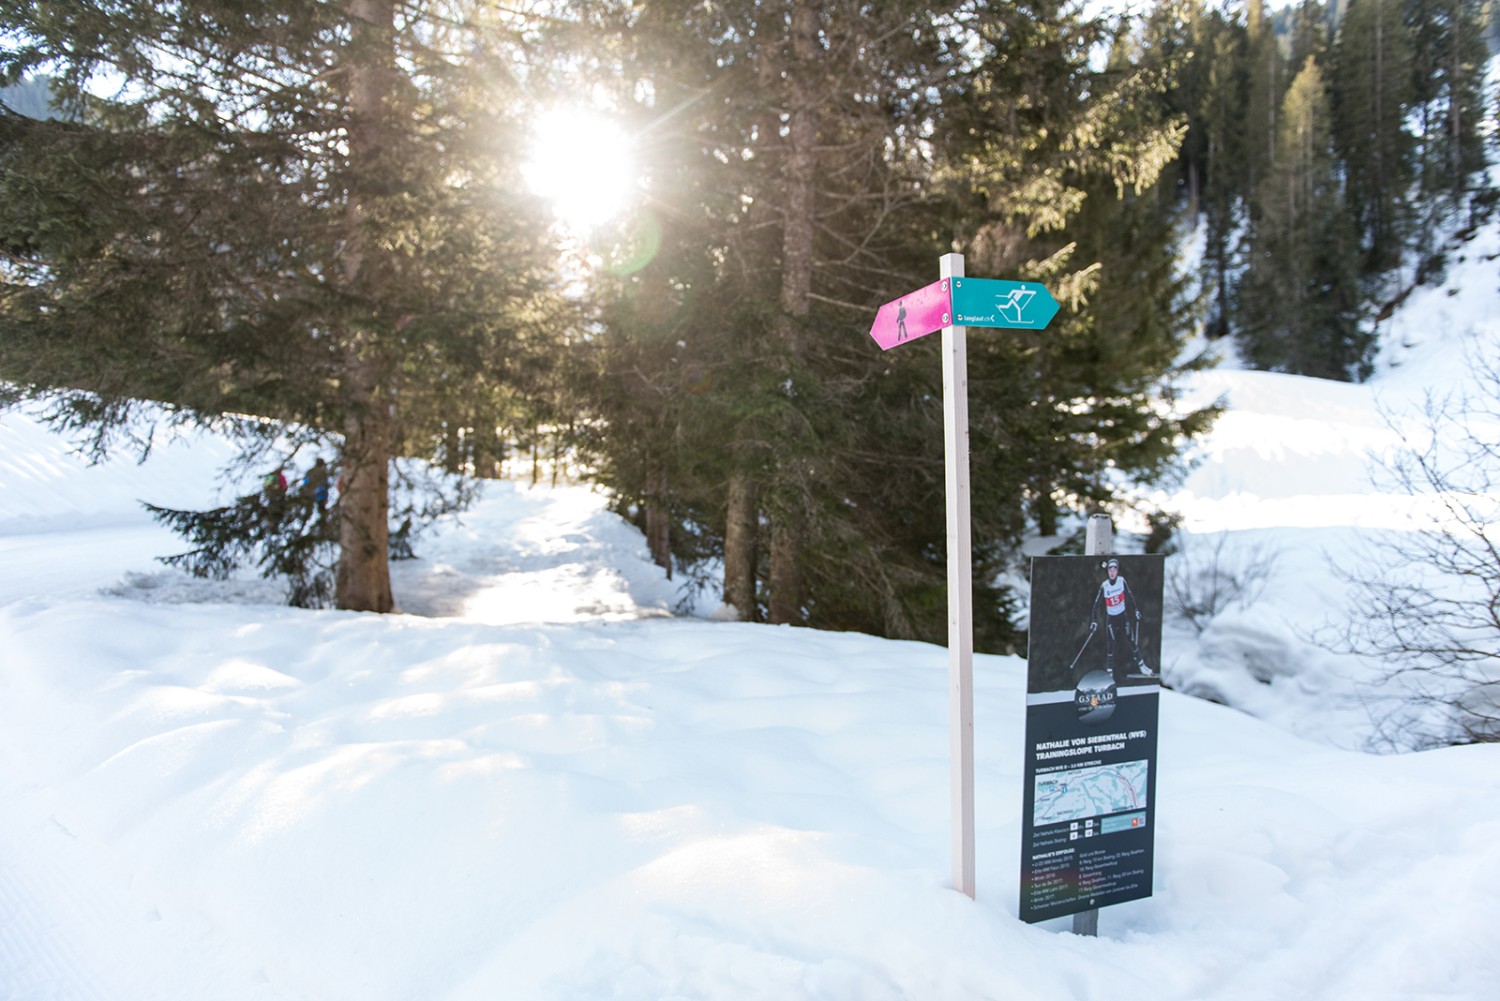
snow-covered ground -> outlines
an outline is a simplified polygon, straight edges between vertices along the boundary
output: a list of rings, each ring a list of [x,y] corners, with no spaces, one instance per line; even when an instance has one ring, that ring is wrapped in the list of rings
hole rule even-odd
[[[1381,543],[1432,525],[1444,517],[1443,499],[1430,492],[1412,493],[1396,484],[1388,466],[1405,449],[1422,446],[1437,431],[1439,444],[1473,436],[1478,441],[1500,440],[1492,419],[1471,412],[1462,426],[1434,427],[1425,412],[1429,401],[1465,391],[1494,394],[1496,383],[1475,369],[1500,361],[1500,297],[1497,293],[1500,228],[1486,227],[1452,256],[1446,284],[1416,289],[1392,318],[1382,324],[1376,375],[1359,386],[1239,368],[1233,361],[1194,378],[1186,403],[1222,400],[1229,406],[1209,436],[1191,449],[1194,469],[1182,487],[1156,491],[1150,501],[1182,516],[1177,569],[1201,573],[1214,566],[1254,581],[1249,601],[1229,602],[1200,635],[1181,622],[1169,623],[1164,655],[1167,679],[1179,690],[1235,706],[1312,740],[1352,749],[1412,747],[1446,725],[1431,714],[1402,704],[1409,686],[1385,680],[1392,666],[1340,654],[1353,620],[1369,608],[1367,597],[1340,580],[1346,574],[1380,577]],[[1426,581],[1436,589],[1448,585],[1435,572]]]
[[[1226,397],[1229,407],[1184,484],[1156,499],[1183,515],[1183,560],[1269,565],[1253,600],[1227,606],[1201,633],[1169,624],[1161,715],[1154,897],[1103,911],[1098,939],[1018,921],[1024,662],[976,657],[978,900],[949,889],[947,659],[941,647],[673,615],[678,594],[649,561],[641,538],[587,488],[533,489],[497,482],[473,511],[417,542],[418,560],[395,565],[400,616],[302,611],[277,605],[275,589],[255,579],[197,583],[152,561],[179,546],[135,504],[200,505],[213,501],[227,445],[207,435],[160,442],[149,461],[87,466],[22,412],[0,418],[0,999],[126,1001],[775,998],[876,999],[1488,999],[1500,979],[1499,746],[1472,746],[1398,756],[1362,752],[1373,725],[1360,697],[1375,668],[1320,646],[1312,635],[1345,614],[1349,597],[1328,564],[1378,532],[1408,528],[1414,504],[1374,486],[1368,457],[1400,446],[1377,404],[1396,411],[1464,377],[1463,345],[1496,344],[1493,247],[1474,245],[1449,288],[1420,292],[1390,326],[1378,378],[1356,387],[1222,368],[1195,381],[1197,398]]]

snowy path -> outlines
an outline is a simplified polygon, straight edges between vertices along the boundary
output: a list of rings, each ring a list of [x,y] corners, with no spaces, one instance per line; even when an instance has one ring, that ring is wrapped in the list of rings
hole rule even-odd
[[[127,573],[161,569],[154,557],[180,550],[181,540],[154,524],[0,536],[0,605],[28,598],[64,598],[91,595],[118,582]]]

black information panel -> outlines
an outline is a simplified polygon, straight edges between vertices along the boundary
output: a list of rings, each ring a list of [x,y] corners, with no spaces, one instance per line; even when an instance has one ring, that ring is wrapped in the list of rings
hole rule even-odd
[[[1020,917],[1031,923],[1152,895],[1162,595],[1164,558],[1159,556],[1042,557],[1033,560],[1022,844]]]

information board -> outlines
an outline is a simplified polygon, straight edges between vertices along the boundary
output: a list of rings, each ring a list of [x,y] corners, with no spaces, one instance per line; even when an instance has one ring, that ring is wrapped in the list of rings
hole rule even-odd
[[[1040,557],[1032,562],[1020,899],[1019,917],[1034,922],[1151,896],[1153,879],[1157,735],[1164,558],[1158,555]]]

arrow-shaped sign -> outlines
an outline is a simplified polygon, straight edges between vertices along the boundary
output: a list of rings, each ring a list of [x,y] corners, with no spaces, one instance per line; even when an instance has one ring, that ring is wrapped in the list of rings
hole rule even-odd
[[[1031,282],[969,278],[954,278],[951,298],[955,325],[1043,330],[1059,310],[1059,304],[1042,284]]]
[[[951,325],[1043,330],[1059,310],[1059,305],[1045,287],[1038,283],[960,277],[941,280],[881,306],[869,333],[883,351]]]
[[[951,279],[943,279],[882,306],[878,312],[870,333],[884,351],[899,344],[934,332],[952,324],[949,288]]]

